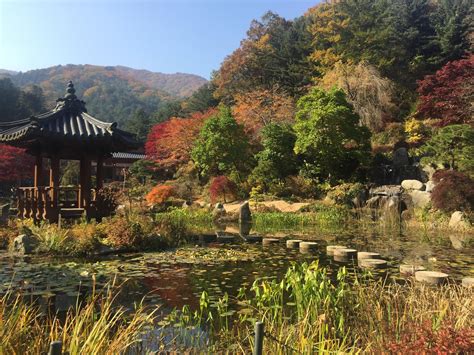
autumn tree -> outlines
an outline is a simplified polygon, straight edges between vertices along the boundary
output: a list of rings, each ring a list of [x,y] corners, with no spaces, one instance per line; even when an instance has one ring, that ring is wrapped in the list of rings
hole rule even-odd
[[[225,204],[229,199],[235,198],[237,191],[237,185],[230,179],[226,176],[217,176],[212,179],[209,187],[209,191],[212,203],[217,202],[220,198]]]
[[[440,119],[443,126],[455,123],[473,123],[474,111],[474,107],[472,103],[474,102],[474,54],[471,54],[468,58],[448,63],[434,74],[426,76],[423,80],[419,81],[417,91],[419,95],[419,101],[417,109],[417,116],[424,118],[431,118]]]
[[[370,153],[370,133],[367,128],[359,125],[360,119],[346,99],[343,91],[334,89],[328,92],[315,87],[308,95],[302,97],[297,104],[296,122],[294,128],[296,135],[295,152],[304,156],[303,173],[312,179],[328,179],[332,181],[350,178],[355,171],[366,164]]]
[[[294,120],[295,105],[293,99],[276,88],[270,89],[259,89],[246,93],[236,95],[236,102],[233,108],[233,113],[238,123],[243,125],[247,134],[254,140],[259,140],[261,128],[273,123],[292,123]]]
[[[162,204],[167,201],[167,200],[173,196],[174,188],[173,186],[169,185],[158,185],[154,187],[153,187],[151,191],[147,194],[145,198],[148,204],[151,205],[157,205]]]
[[[309,29],[311,33],[313,50],[311,56],[320,71],[328,71],[338,60],[358,62],[365,61],[375,66],[381,73],[405,88],[414,89],[414,81],[438,68],[450,59],[459,59],[469,48],[469,41],[466,27],[469,22],[469,1],[461,0],[443,0],[434,2],[429,0],[346,0],[321,3],[308,11],[307,16],[310,22]]]
[[[190,160],[190,154],[194,143],[205,121],[217,113],[216,109],[212,109],[204,113],[197,112],[186,118],[181,118],[175,117],[162,123],[153,126],[147,140],[145,147],[147,157],[156,163],[161,167],[166,168],[177,168],[180,164],[185,163]]]
[[[246,37],[235,51],[225,59],[213,80],[216,87],[216,96],[223,99],[226,104],[232,104],[236,94],[240,94],[257,89],[272,89],[275,85],[287,92],[291,96],[297,96],[302,93],[311,82],[313,74],[313,68],[308,59],[310,52],[310,37],[307,28],[307,19],[303,17],[298,18],[293,21],[289,21],[273,13],[269,12],[262,17],[261,21],[253,20]]]
[[[375,67],[365,62],[361,62],[357,64],[344,63],[340,60],[325,75],[318,83],[319,86],[327,90],[336,87],[342,89],[346,95],[347,100],[353,105],[355,111],[361,118],[361,123],[367,127],[373,132],[378,132],[382,130],[385,124],[393,119],[395,110],[394,97],[394,84],[388,79],[383,77]]]
[[[249,157],[249,144],[242,126],[237,123],[228,107],[222,106],[217,114],[208,119],[204,124],[192,151],[191,156],[199,171],[201,176],[213,176],[235,174],[239,175],[247,170]]]
[[[33,158],[29,155],[22,149],[2,144],[0,144],[0,182],[14,182],[22,179],[31,178],[33,170]]]

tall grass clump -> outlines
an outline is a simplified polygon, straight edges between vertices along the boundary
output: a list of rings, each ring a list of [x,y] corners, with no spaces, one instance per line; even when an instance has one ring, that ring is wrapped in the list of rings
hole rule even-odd
[[[63,351],[72,354],[118,354],[132,348],[149,325],[153,323],[155,319],[154,311],[149,312],[140,304],[131,312],[124,308],[115,304],[116,295],[110,287],[105,293],[95,293],[85,302],[77,302],[75,309],[70,309],[62,320],[54,314],[47,314],[41,311],[38,306],[24,302],[21,294],[9,293],[0,298],[0,354],[35,354],[46,353],[52,341],[59,340],[63,341]]]
[[[328,229],[343,228],[344,224],[347,222],[350,215],[349,209],[345,207],[339,206],[314,205],[306,207],[300,212],[291,213],[289,212],[257,212],[253,214],[254,227],[257,231],[264,232],[270,232],[275,230],[298,229],[303,229],[311,227],[316,227],[324,229]]]
[[[213,218],[211,213],[207,210],[193,209],[187,209],[175,208],[162,213],[157,213],[155,216],[155,222],[159,225],[164,225],[164,224],[172,226],[178,231],[182,231],[183,232],[187,230],[193,232],[205,231],[214,228]]]
[[[254,336],[253,332],[255,320],[263,321],[265,328],[264,353],[275,354],[299,353],[303,354],[326,353],[378,353],[395,352],[422,353],[441,352],[468,353],[474,349],[474,308],[473,302],[474,290],[453,284],[437,287],[432,287],[416,283],[398,284],[376,279],[370,274],[357,275],[351,278],[343,267],[334,275],[315,262],[311,264],[292,265],[281,280],[258,279],[248,288],[241,290],[235,300],[226,296],[213,303],[207,293],[203,293],[199,309],[193,312],[186,306],[174,320],[176,326],[185,329],[192,327],[202,327],[212,335],[209,349],[216,352],[225,351],[247,353],[251,352]],[[229,305],[232,301],[237,312],[229,311]]]

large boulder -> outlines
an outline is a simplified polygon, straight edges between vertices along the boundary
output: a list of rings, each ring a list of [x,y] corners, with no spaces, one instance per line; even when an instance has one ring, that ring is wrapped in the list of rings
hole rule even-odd
[[[409,196],[410,196],[413,203],[413,206],[417,208],[422,208],[427,206],[431,201],[431,195],[430,193],[425,191],[412,190],[407,192]]]
[[[397,196],[403,193],[403,188],[399,185],[385,185],[374,188],[370,189],[370,193],[369,191],[370,196]]]
[[[34,252],[39,245],[39,241],[37,237],[33,235],[25,234],[21,234],[14,239],[13,244],[13,248],[14,252],[17,252],[23,254],[30,254]]]
[[[252,217],[251,218],[251,213],[249,203],[250,202],[246,201],[239,207],[239,222],[242,223],[247,223],[251,221]]]
[[[450,234],[449,238],[454,249],[459,250],[461,250],[469,246],[471,241],[472,237],[469,233],[450,233]]]
[[[424,185],[421,181],[417,180],[404,180],[401,182],[401,186],[406,190],[420,190],[420,191],[424,189]]]
[[[408,152],[406,148],[402,147],[397,149],[396,149],[393,154],[393,163],[394,167],[400,167],[405,166],[410,164]]]
[[[434,181],[430,180],[426,182],[425,187],[425,191],[428,192],[432,192],[435,186],[435,185]]]
[[[449,227],[454,229],[461,230],[468,229],[472,226],[469,220],[463,212],[459,211],[456,211],[452,213],[449,223]]]

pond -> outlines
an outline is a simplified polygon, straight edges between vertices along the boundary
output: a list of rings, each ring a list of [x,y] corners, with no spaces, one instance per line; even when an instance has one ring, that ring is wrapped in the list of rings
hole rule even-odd
[[[23,289],[26,298],[50,306],[48,300],[54,299],[56,310],[64,310],[75,304],[78,293],[85,295],[95,286],[99,287],[115,281],[122,289],[118,300],[123,304],[130,306],[144,298],[146,303],[162,305],[164,312],[186,304],[197,308],[201,291],[207,291],[211,299],[216,299],[226,293],[230,296],[236,296],[240,287],[249,285],[257,278],[282,276],[292,262],[309,262],[317,260],[333,274],[344,264],[353,270],[354,264],[337,262],[326,254],[326,245],[338,244],[364,251],[378,252],[390,264],[386,275],[395,279],[401,279],[398,267],[402,263],[412,263],[434,270],[448,273],[453,281],[458,282],[464,277],[474,275],[474,249],[472,243],[462,242],[468,237],[454,235],[450,237],[443,235],[422,236],[418,233],[401,235],[388,235],[347,230],[334,232],[311,230],[291,234],[287,231],[277,231],[264,236],[282,239],[279,243],[263,247],[261,242],[245,242],[236,232],[235,227],[229,227],[224,231],[219,232],[217,239],[214,231],[194,237],[192,243],[175,250],[163,252],[129,254],[91,259],[65,259],[34,256],[12,256],[4,252],[0,253],[0,294],[9,289]],[[318,242],[317,250],[310,254],[303,254],[297,249],[286,249],[285,239],[299,239]],[[233,235],[235,239],[231,240],[226,235]]]

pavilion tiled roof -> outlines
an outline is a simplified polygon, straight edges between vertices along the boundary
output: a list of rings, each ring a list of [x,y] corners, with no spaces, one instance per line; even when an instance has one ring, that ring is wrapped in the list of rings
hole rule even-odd
[[[124,131],[117,128],[117,123],[111,123],[103,122],[93,117],[87,113],[84,101],[78,99],[75,94],[73,83],[69,81],[65,97],[58,99],[56,107],[52,110],[43,114],[12,122],[0,123],[0,143],[12,144],[41,138],[58,139],[72,141],[83,141],[83,143],[88,143],[104,141],[108,141],[119,150],[136,147],[137,143],[133,134]]]

